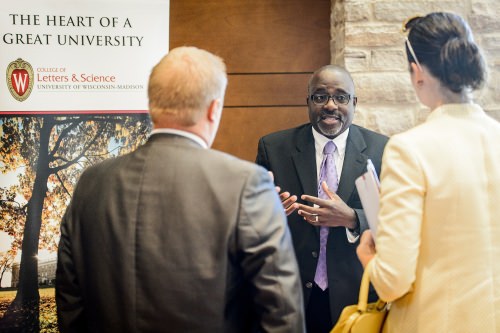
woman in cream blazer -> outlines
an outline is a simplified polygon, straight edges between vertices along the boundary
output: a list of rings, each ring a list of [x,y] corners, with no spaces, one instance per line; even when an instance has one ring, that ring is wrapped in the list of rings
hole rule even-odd
[[[470,92],[483,84],[486,76],[484,60],[472,37],[469,26],[461,17],[448,13],[432,13],[426,16],[414,18],[406,22],[404,30],[409,33],[406,43],[407,56],[410,64],[411,80],[419,100],[432,110],[426,122],[406,132],[393,136],[385,148],[382,165],[381,184],[381,201],[376,239],[376,248],[370,231],[363,233],[357,253],[364,267],[373,259],[370,278],[379,296],[392,304],[385,326],[385,331],[403,333],[421,332],[425,333],[500,332],[500,124],[485,114],[481,107],[473,103]]]

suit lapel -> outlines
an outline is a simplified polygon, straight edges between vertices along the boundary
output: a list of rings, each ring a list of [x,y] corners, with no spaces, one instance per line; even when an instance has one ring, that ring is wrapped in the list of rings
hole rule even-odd
[[[314,196],[318,196],[315,148],[314,138],[312,134],[312,125],[303,127],[296,137],[296,140],[295,144],[297,151],[291,155],[304,194]],[[308,228],[314,228],[317,239],[319,240],[319,232],[320,228],[308,224],[304,220],[303,222],[310,226]],[[303,201],[300,198],[299,196],[299,201]]]
[[[355,179],[363,173],[366,165],[367,156],[363,152],[366,148],[366,143],[358,128],[353,125],[350,128],[346,144],[346,149],[340,181],[337,193],[342,200],[346,202],[348,201],[354,189]]]
[[[296,137],[296,152],[292,154],[292,159],[297,172],[298,177],[302,187],[304,194],[317,196],[316,162],[315,155],[314,139],[312,133],[312,126],[305,126],[298,134]]]

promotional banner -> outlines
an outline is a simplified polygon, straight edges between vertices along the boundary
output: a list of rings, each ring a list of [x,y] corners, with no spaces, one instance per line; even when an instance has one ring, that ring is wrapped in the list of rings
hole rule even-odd
[[[60,222],[81,173],[85,168],[106,159],[129,152],[147,140],[151,127],[148,111],[147,88],[148,78],[152,68],[168,51],[169,21],[169,0],[103,0],[97,1],[28,0],[2,4],[0,12],[0,70],[5,71],[0,86],[0,332],[58,332],[54,290]]]
[[[1,5],[0,24],[0,67],[6,74],[6,79],[0,81],[0,114],[44,113],[60,112],[65,113],[126,113],[147,112],[146,92],[148,76],[152,66],[168,51],[168,0],[128,1],[44,1],[7,2]]]

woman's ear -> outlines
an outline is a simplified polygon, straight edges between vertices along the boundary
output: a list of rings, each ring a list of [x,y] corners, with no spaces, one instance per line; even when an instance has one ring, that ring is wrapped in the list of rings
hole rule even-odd
[[[422,71],[421,67],[416,64],[417,63],[411,62],[410,65],[411,71],[416,77],[416,78],[420,79],[422,74],[423,74]]]
[[[415,63],[411,61],[410,66],[412,74],[412,79],[416,85],[420,86],[423,84],[425,75],[422,68]]]

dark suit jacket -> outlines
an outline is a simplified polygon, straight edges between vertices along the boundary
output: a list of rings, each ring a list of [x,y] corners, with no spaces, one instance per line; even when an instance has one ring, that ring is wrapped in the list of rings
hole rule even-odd
[[[287,191],[300,197],[303,193],[317,197],[317,178],[314,140],[311,124],[306,124],[299,127],[278,132],[262,137],[259,142],[256,162],[274,173],[275,185],[280,186],[283,191]],[[332,322],[335,323],[344,306],[357,303],[360,282],[362,274],[362,268],[355,251],[358,243],[349,243],[346,236],[346,229],[342,227],[335,227],[330,229],[327,246],[327,265],[331,314]],[[361,232],[368,228],[364,212],[355,185],[355,179],[366,171],[367,159],[371,159],[377,171],[380,172],[382,154],[388,138],[382,135],[355,125],[351,125],[346,145],[345,157],[337,193],[347,205],[355,210],[359,221]],[[292,233],[293,242],[299,265],[303,287],[306,307],[313,284],[319,250],[319,228],[311,225],[295,212],[288,217],[288,223]],[[376,299],[376,295],[372,291],[371,300]]]
[[[195,142],[184,137],[170,134],[155,134],[141,147],[131,154],[105,161],[86,170],[81,177],[62,222],[56,281],[56,296],[59,325],[62,332],[252,332],[303,332],[302,293],[296,260],[283,209],[270,177],[263,168],[216,151],[202,148]]]

